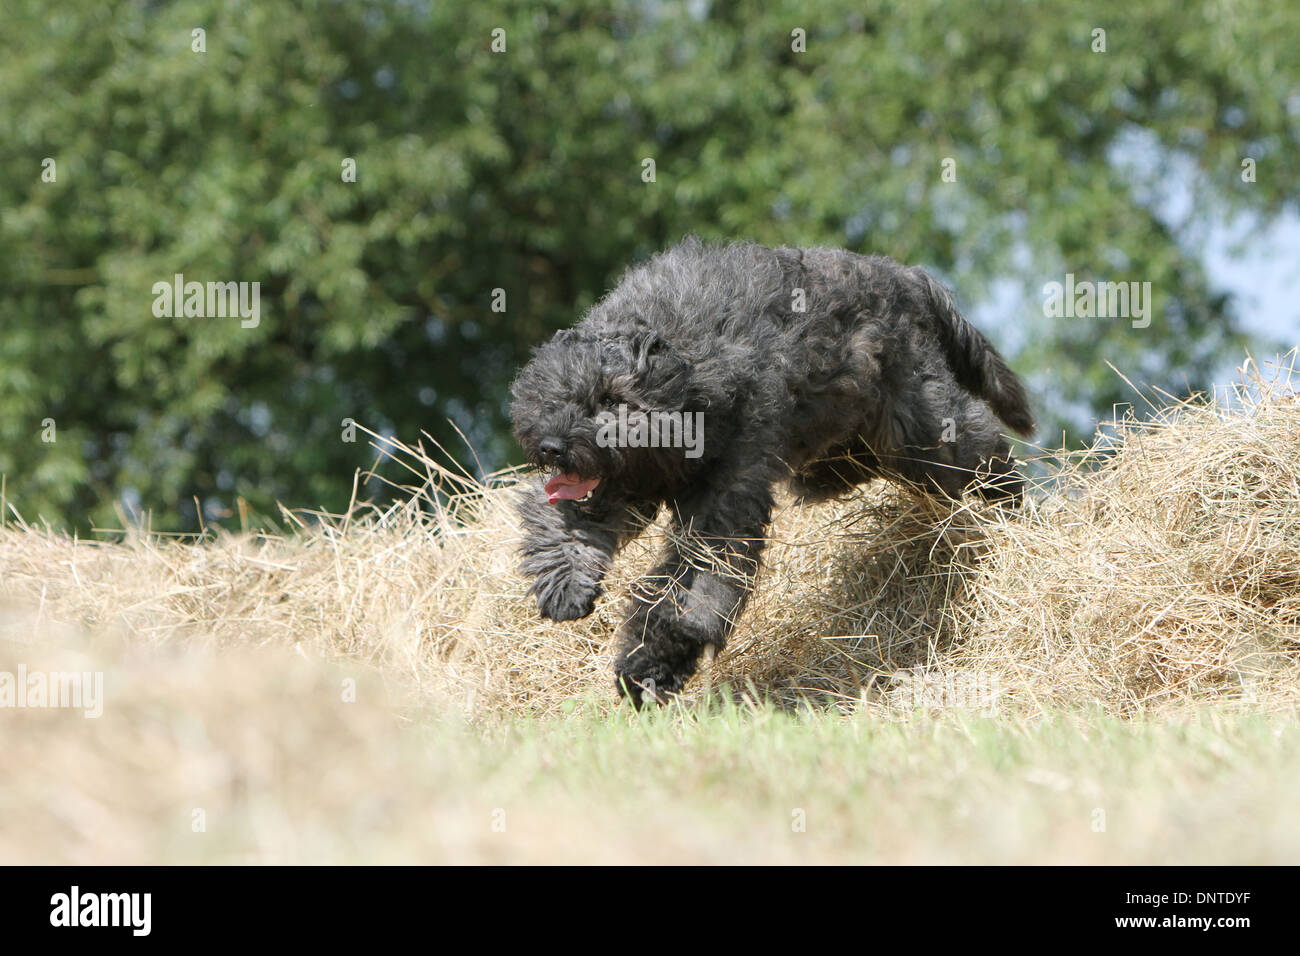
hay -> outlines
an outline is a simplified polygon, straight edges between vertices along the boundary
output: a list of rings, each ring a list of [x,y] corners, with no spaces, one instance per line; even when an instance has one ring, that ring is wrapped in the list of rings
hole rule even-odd
[[[1289,391],[1255,380],[1237,390],[1232,406],[1210,400],[1171,403],[1150,421],[1125,420],[1092,450],[1041,457],[1038,487],[1020,514],[944,506],[881,486],[821,507],[780,506],[759,587],[728,649],[687,689],[686,702],[722,687],[788,705],[866,707],[884,716],[949,705],[1030,715],[1051,709],[1098,709],[1123,716],[1210,700],[1292,709],[1300,695],[1300,405]],[[517,530],[510,504],[518,474],[502,473],[481,486],[415,448],[395,444],[390,454],[421,474],[421,484],[404,504],[382,511],[361,504],[344,517],[285,515],[296,527],[283,536],[219,533],[194,542],[132,532],[111,542],[78,540],[10,517],[0,536],[0,639],[57,642],[69,629],[150,648],[172,645],[290,647],[308,656],[363,663],[413,690],[420,701],[483,719],[525,714],[551,716],[612,700],[611,641],[630,582],[650,564],[665,532],[661,523],[619,557],[592,617],[560,624],[540,620],[514,567]]]

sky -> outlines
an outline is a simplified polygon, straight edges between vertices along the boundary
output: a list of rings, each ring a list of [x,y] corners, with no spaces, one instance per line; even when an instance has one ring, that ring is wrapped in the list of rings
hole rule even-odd
[[[1277,339],[1289,346],[1300,345],[1300,215],[1288,211],[1271,222],[1260,222],[1244,215],[1232,223],[1212,227],[1203,257],[1207,273],[1215,286],[1234,294],[1244,330],[1262,340]]]

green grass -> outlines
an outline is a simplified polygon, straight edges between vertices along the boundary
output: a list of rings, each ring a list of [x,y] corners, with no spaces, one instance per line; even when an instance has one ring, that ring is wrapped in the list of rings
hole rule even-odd
[[[348,665],[330,667],[273,651],[231,648],[101,656],[103,644],[88,657],[29,646],[22,655],[29,667],[104,669],[104,715],[88,720],[75,711],[7,710],[0,717],[0,861],[36,863],[422,862],[489,863],[1293,863],[1300,859],[1300,731],[1292,717],[1211,708],[1147,721],[1073,715],[1027,721],[951,713],[883,719],[870,713],[786,712],[734,704],[636,713],[601,696],[575,701],[563,717],[497,717],[472,725],[456,715],[412,708],[430,697],[391,699],[375,676]],[[339,693],[344,676],[358,680],[355,702]]]
[[[879,723],[864,718],[785,714],[725,707],[695,719],[669,713],[507,724],[482,741],[461,736],[455,745],[471,793],[492,794],[502,808],[519,807],[525,823],[585,813],[589,822],[588,847],[566,847],[579,860],[590,852],[636,861],[759,862],[1160,863],[1293,862],[1300,857],[1300,818],[1290,797],[1300,784],[1300,730],[1260,716],[1209,716],[1156,724],[1059,718],[1022,726],[964,716]]]

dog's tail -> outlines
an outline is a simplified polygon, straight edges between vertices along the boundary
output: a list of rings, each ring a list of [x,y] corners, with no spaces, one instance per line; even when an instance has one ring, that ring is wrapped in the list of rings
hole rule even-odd
[[[964,388],[984,399],[1003,422],[1019,434],[1027,437],[1035,430],[1035,422],[1023,384],[990,342],[958,310],[949,290],[921,269],[915,269],[936,324],[936,330],[958,381]]]

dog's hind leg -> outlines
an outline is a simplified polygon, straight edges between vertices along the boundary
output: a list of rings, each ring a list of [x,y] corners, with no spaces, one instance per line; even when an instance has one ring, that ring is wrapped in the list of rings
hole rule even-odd
[[[984,499],[1002,506],[1015,508],[1022,505],[1026,481],[1018,471],[1008,443],[1004,439],[978,466],[973,490]]]
[[[590,502],[563,501],[550,505],[540,480],[525,488],[517,506],[524,530],[522,571],[535,579],[530,591],[535,596],[542,616],[559,621],[581,618],[590,614],[603,590],[601,583],[618,548],[641,531],[658,510],[654,502],[611,499],[600,496]]]
[[[1013,505],[1019,504],[1023,494],[1024,481],[1016,470],[1009,443],[1002,433],[1002,425],[983,401],[961,395],[947,411],[948,416],[930,426],[930,431],[916,435],[917,443],[904,449],[896,467],[907,479],[930,490],[938,489],[949,497],[960,499],[964,491],[971,489],[987,500]]]
[[[817,459],[800,468],[791,478],[790,490],[801,502],[814,503],[845,495],[859,485],[880,477],[880,463],[864,441],[859,440],[853,443],[838,446]]]
[[[700,657],[706,650],[721,651],[753,588],[773,504],[770,475],[748,481],[725,482],[715,479],[707,492],[675,506],[676,515],[664,555],[654,569],[634,587],[629,615],[622,629],[615,669],[619,690],[639,706],[645,694],[658,702],[678,691],[695,672]]]

